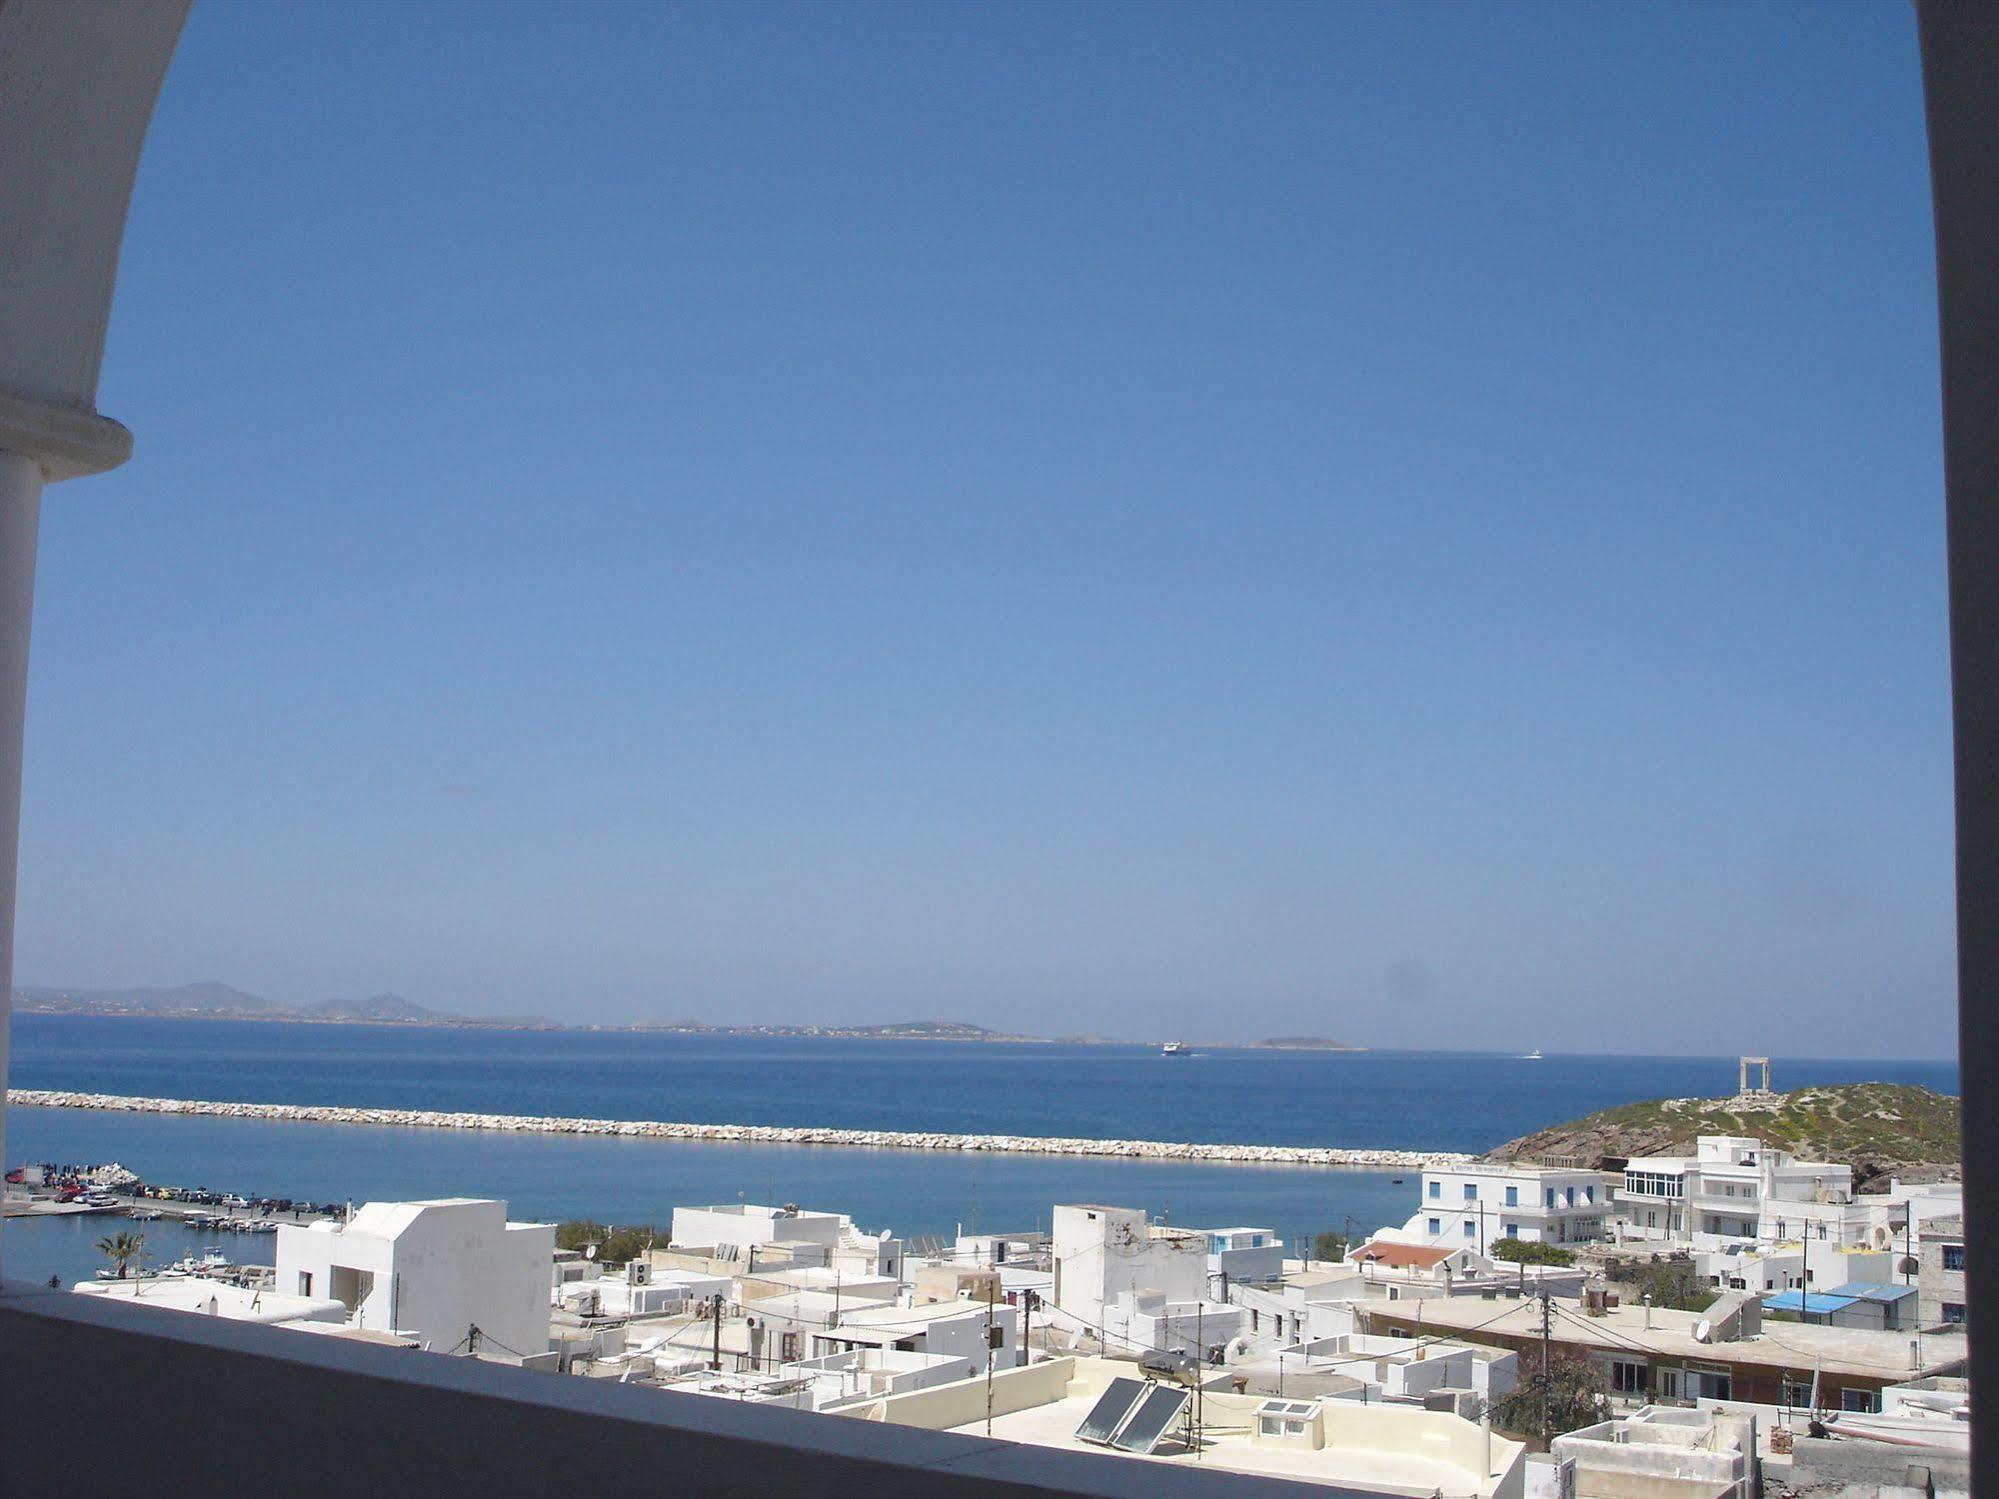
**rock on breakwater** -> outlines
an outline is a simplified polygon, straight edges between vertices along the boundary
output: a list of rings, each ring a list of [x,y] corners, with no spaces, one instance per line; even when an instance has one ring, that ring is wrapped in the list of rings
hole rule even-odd
[[[27,1106],[295,1122],[611,1136],[671,1140],[814,1145],[915,1150],[1166,1159],[1201,1162],[1379,1168],[1413,1168],[1461,1165],[1473,1158],[1463,1153],[1273,1145],[1227,1144],[813,1127],[691,1123],[527,1116],[403,1109],[166,1099],[21,1088],[8,1094],[9,1103]]]

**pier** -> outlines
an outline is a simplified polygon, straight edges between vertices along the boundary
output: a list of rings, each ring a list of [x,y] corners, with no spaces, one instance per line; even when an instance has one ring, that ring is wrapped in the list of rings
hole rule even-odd
[[[747,1125],[528,1116],[426,1110],[168,1099],[20,1088],[9,1093],[9,1103],[23,1106],[287,1122],[601,1136],[671,1140],[1109,1158],[1141,1158],[1197,1162],[1395,1169],[1464,1165],[1475,1158],[1466,1153],[1362,1148],[1208,1143],[994,1134],[964,1134],[807,1126]]]

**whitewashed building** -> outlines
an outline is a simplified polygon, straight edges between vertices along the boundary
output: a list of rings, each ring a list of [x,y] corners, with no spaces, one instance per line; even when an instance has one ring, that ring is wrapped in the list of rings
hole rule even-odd
[[[1210,1277],[1216,1280],[1225,1275],[1230,1283],[1260,1283],[1277,1281],[1284,1275],[1284,1247],[1281,1239],[1273,1229],[1261,1227],[1234,1227],[1204,1230],[1208,1240],[1207,1268]]]
[[[892,1395],[905,1394],[974,1377],[971,1360],[963,1357],[868,1346],[784,1365],[780,1373],[786,1377],[812,1380],[810,1408],[824,1412]]]
[[[1176,1301],[1157,1291],[1134,1291],[1125,1293],[1103,1310],[1104,1331],[1109,1341],[1137,1350],[1182,1353],[1204,1363],[1220,1361],[1216,1355],[1245,1331],[1249,1315],[1246,1308],[1199,1297]]]
[[[1061,1311],[1087,1325],[1102,1326],[1107,1308],[1132,1293],[1156,1292],[1172,1303],[1205,1301],[1209,1284],[1209,1240],[1207,1234],[1150,1224],[1144,1210],[1090,1204],[1057,1205],[1052,1212],[1053,1300]]]
[[[278,1229],[274,1288],[290,1296],[330,1298],[343,1306],[351,1326],[416,1336],[432,1350],[540,1356],[550,1347],[550,1276],[555,1234],[551,1225],[509,1222],[502,1200],[462,1199],[367,1203],[344,1224],[329,1220]]]
[[[1012,1368],[1024,1361],[1019,1334],[1019,1315],[1014,1307],[983,1301],[965,1301],[917,1306],[871,1306],[840,1314],[836,1324],[812,1332],[809,1345],[816,1359],[871,1348],[964,1359],[972,1375],[983,1376],[989,1365],[996,1369]]]
[[[887,1230],[869,1234],[857,1228],[849,1215],[805,1210],[793,1204],[778,1206],[739,1203],[675,1208],[670,1232],[671,1248],[686,1254],[705,1254],[718,1261],[741,1263],[746,1269],[787,1265],[802,1266],[821,1265],[847,1274],[898,1278],[902,1272],[903,1242]]]
[[[1590,1244],[1602,1240],[1612,1198],[1602,1172],[1580,1168],[1481,1163],[1423,1171],[1417,1210],[1400,1229],[1384,1229],[1374,1237],[1415,1244],[1470,1249],[1481,1255],[1502,1238],[1553,1244]]]
[[[1461,1343],[1441,1343],[1431,1339],[1409,1339],[1354,1332],[1321,1338],[1280,1350],[1294,1375],[1340,1374],[1359,1388],[1339,1391],[1332,1398],[1417,1401],[1442,1389],[1469,1391],[1488,1401],[1503,1398],[1518,1386],[1518,1355],[1512,1351]]]
[[[1874,1224],[1868,1206],[1854,1201],[1851,1167],[1842,1164],[1803,1161],[1754,1137],[1699,1136],[1695,1155],[1638,1157],[1627,1162],[1619,1195],[1621,1238],[1691,1242],[1702,1247],[1718,1247],[1723,1240],[1775,1243],[1803,1239],[1850,1243],[1867,1236]]]

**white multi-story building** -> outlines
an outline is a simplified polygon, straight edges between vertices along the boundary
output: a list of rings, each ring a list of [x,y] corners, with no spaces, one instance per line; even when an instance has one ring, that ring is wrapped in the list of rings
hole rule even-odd
[[[1802,1161],[1753,1137],[1700,1136],[1694,1156],[1635,1157],[1627,1163],[1619,1196],[1620,1235],[1632,1238],[1690,1242],[1702,1248],[1716,1248],[1726,1241],[1775,1243],[1812,1240],[1850,1244],[1868,1237],[1872,1226],[1869,1206],[1854,1202],[1851,1167],[1842,1164]]]
[[[1423,1173],[1418,1209],[1400,1229],[1382,1230],[1375,1238],[1432,1246],[1469,1249],[1481,1254],[1502,1238],[1554,1244],[1592,1243],[1603,1238],[1610,1197],[1603,1174],[1589,1169],[1492,1163],[1430,1169]]]
[[[550,1280],[555,1234],[551,1225],[509,1222],[503,1200],[461,1199],[367,1203],[344,1224],[329,1220],[278,1229],[274,1288],[288,1295],[329,1298],[344,1306],[350,1326],[415,1336],[433,1350],[504,1353],[533,1358],[550,1348]]]

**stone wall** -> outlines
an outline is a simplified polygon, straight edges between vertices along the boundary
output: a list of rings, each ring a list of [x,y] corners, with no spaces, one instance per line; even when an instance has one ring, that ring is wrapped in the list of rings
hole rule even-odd
[[[794,1127],[524,1116],[419,1110],[184,1100],[22,1089],[10,1092],[8,1102],[14,1105],[297,1122],[612,1136],[636,1138],[1101,1157],[1137,1157],[1193,1161],[1415,1169],[1465,1164],[1472,1158],[1462,1153],[983,1134],[978,1135],[823,1127]]]

